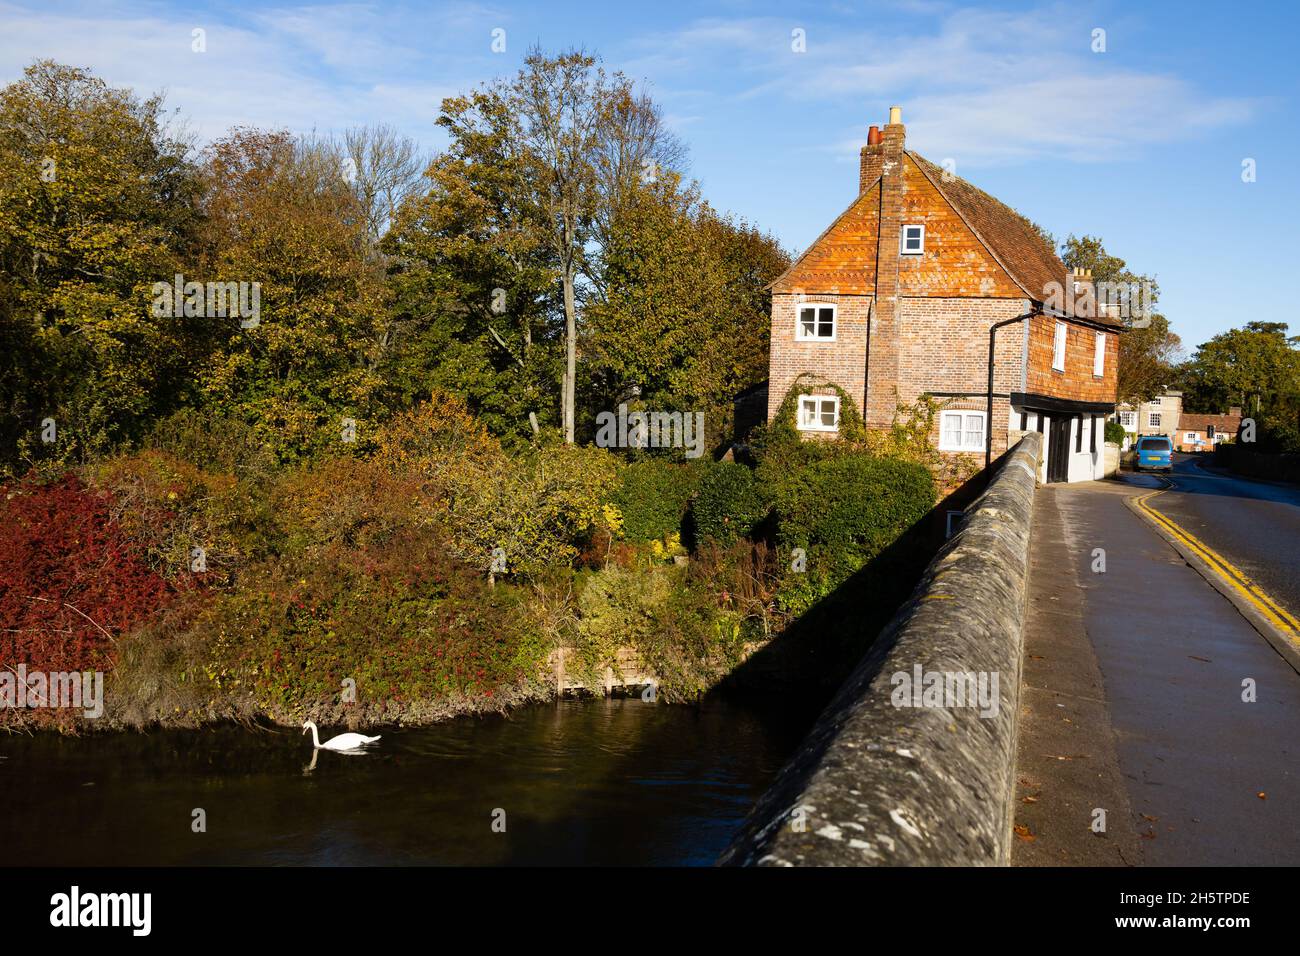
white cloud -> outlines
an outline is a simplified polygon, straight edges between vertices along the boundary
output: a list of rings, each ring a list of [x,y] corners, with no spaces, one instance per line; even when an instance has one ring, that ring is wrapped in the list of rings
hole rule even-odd
[[[680,30],[639,39],[625,68],[631,72],[663,75],[699,90],[701,73],[714,70],[729,99],[819,105],[843,101],[856,123],[827,147],[854,159],[872,115],[864,115],[863,103],[873,103],[881,124],[888,105],[903,104],[910,145],[976,166],[1017,162],[1043,155],[1082,161],[1114,160],[1145,146],[1191,138],[1211,129],[1249,120],[1262,104],[1258,100],[1207,95],[1184,77],[1122,65],[1119,59],[1091,52],[1091,23],[1063,6],[1021,13],[969,10],[929,16],[929,24],[860,29],[806,22],[807,53],[793,53],[788,45],[792,19],[699,20]],[[698,105],[698,93],[668,93]]]
[[[885,17],[842,12],[834,22],[807,17],[701,17],[678,29],[628,39],[602,51],[632,76],[649,80],[675,128],[733,122],[727,110],[738,107],[796,119],[809,109],[830,106],[845,116],[839,129],[822,130],[811,149],[832,149],[851,162],[873,118],[882,123],[887,105],[902,103],[911,146],[971,166],[1012,163],[1040,156],[1103,161],[1131,155],[1145,146],[1182,140],[1250,118],[1259,102],[1204,94],[1191,81],[1089,52],[1091,23],[1066,6],[1018,12],[943,9],[900,3]],[[327,131],[367,122],[390,122],[429,147],[443,141],[434,123],[441,98],[468,89],[515,60],[487,54],[492,27],[508,26],[512,50],[525,40],[509,14],[465,0],[398,10],[368,2],[279,7],[246,14],[189,14],[148,4],[108,17],[95,5],[57,11],[0,0],[0,81],[12,80],[37,56],[90,67],[113,85],[130,85],[143,94],[163,88],[203,140],[236,125]],[[807,53],[792,53],[789,34],[796,25],[807,31]],[[207,53],[191,52],[191,29],[206,29]]]
[[[477,82],[464,57],[440,56],[441,75],[428,77],[429,51],[419,44],[419,37],[448,37],[438,24],[464,23],[472,6],[447,7],[444,21],[422,21],[418,28],[392,20],[368,6],[304,7],[271,11],[242,20],[223,20],[207,14],[159,13],[153,7],[107,19],[98,9],[61,13],[0,2],[0,83],[17,79],[23,68],[38,57],[90,68],[112,86],[130,86],[143,96],[162,89],[169,107],[178,109],[201,140],[212,140],[237,125],[325,132],[370,122],[389,122],[428,146],[443,139],[434,125],[441,99]],[[206,52],[192,51],[192,30],[205,30]],[[487,49],[488,31],[480,23],[483,50]]]

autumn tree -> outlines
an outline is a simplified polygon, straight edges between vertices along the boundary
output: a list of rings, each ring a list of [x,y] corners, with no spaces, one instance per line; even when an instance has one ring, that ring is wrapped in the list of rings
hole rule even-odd
[[[602,285],[610,227],[622,200],[639,181],[671,172],[683,154],[652,101],[621,74],[607,75],[594,57],[577,50],[551,57],[534,48],[517,75],[444,101],[438,123],[451,135],[451,146],[429,166],[430,191],[400,217],[402,229],[392,242],[407,274],[424,285],[424,301],[436,304],[420,313],[408,295],[408,341],[424,333],[464,349],[476,386],[475,407],[489,404],[493,378],[512,396],[494,411],[546,424],[550,402],[558,406],[560,434],[573,442],[579,381],[578,356],[586,302]],[[505,423],[508,431],[521,432],[522,421]],[[548,394],[551,380],[559,382],[559,397]]]
[[[587,260],[598,203],[593,159],[604,114],[603,101],[609,94],[604,70],[597,68],[593,57],[577,51],[550,58],[534,48],[525,59],[525,67],[504,93],[507,105],[517,119],[522,158],[527,168],[525,181],[531,187],[525,201],[540,240],[550,251],[559,274],[564,322],[564,364],[561,399],[562,428],[565,442],[574,442],[576,395],[577,317],[577,284],[580,273],[591,270]]]
[[[389,337],[392,346],[384,371],[402,405],[418,401],[432,386],[463,397],[497,435],[510,442],[526,440],[545,427],[559,428],[559,404],[554,386],[562,376],[563,327],[554,320],[559,302],[554,258],[539,234],[528,203],[528,165],[522,155],[515,120],[502,96],[483,91],[445,100],[439,123],[450,133],[450,145],[425,170],[425,190],[403,204],[382,246],[391,259]]]
[[[149,418],[173,406],[184,391],[194,357],[188,319],[152,317],[150,290],[154,282],[170,282],[190,254],[197,227],[197,187],[186,141],[169,128],[159,95],[142,100],[128,90],[111,88],[88,71],[43,60],[26,69],[23,78],[0,91],[0,303],[0,455],[10,468],[20,456],[39,453],[42,419],[53,419],[58,440],[44,449],[59,454],[100,449],[139,432]]]
[[[733,395],[766,377],[770,326],[770,299],[764,288],[787,268],[790,259],[773,238],[744,223],[720,215],[701,199],[697,186],[683,187],[676,175],[667,175],[629,192],[610,221],[601,286],[588,307],[584,354],[590,357],[593,391],[600,407],[609,408],[636,387],[643,402],[672,410],[703,411],[709,443],[730,432]]]
[[[215,318],[208,324],[210,354],[199,381],[208,410],[247,422],[286,459],[298,458],[344,439],[344,419],[353,419],[362,430],[378,411],[382,398],[382,275],[369,259],[366,214],[346,179],[335,150],[296,140],[287,133],[238,129],[206,149],[203,159],[206,221],[202,269],[211,281],[258,283],[260,310],[253,323],[239,317]]]
[[[1146,291],[1141,310],[1124,309],[1121,319],[1125,332],[1119,338],[1118,398],[1120,402],[1135,403],[1149,399],[1172,382],[1175,364],[1180,357],[1181,341],[1171,330],[1167,318],[1157,311],[1159,288],[1154,278],[1132,271],[1124,260],[1108,253],[1100,238],[1092,236],[1077,237],[1072,234],[1061,245],[1061,258],[1068,268],[1091,269],[1093,279],[1099,288],[1106,282],[1114,288],[1140,288]]]

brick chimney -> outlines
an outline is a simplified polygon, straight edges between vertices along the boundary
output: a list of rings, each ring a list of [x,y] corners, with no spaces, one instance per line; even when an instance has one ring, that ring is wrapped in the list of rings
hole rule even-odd
[[[859,194],[864,193],[875,181],[880,175],[883,158],[882,153],[882,136],[878,126],[872,125],[868,131],[867,144],[860,150],[860,181]]]
[[[1068,292],[1067,301],[1073,302],[1072,314],[1084,317],[1095,317],[1102,313],[1109,316],[1114,306],[1110,304],[1103,304],[1100,309],[1096,301],[1094,281],[1091,268],[1073,267],[1069,278],[1072,287]]]
[[[880,202],[875,297],[868,331],[867,360],[867,382],[864,416],[868,427],[886,427],[892,422],[897,404],[896,384],[898,380],[899,360],[897,313],[897,298],[904,185],[904,168],[905,128],[902,122],[900,106],[890,107],[889,122],[882,131],[879,149],[879,172],[882,182]],[[863,164],[865,174],[867,159],[865,154]]]

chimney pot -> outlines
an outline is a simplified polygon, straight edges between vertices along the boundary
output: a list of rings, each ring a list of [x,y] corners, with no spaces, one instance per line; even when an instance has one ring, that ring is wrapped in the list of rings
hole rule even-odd
[[[897,106],[891,106],[889,112],[889,125],[896,125],[902,123],[901,114],[901,107]]]
[[[881,132],[878,126],[873,125],[869,127],[867,143],[869,145],[879,145],[882,140]]]

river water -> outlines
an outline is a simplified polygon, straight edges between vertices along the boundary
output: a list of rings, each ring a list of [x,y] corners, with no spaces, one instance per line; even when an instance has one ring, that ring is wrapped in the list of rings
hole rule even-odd
[[[373,752],[356,756],[313,751],[309,739],[293,729],[215,729],[102,734],[80,737],[0,735],[0,845],[6,865],[384,865],[431,864],[464,865],[709,865],[726,846],[751,806],[793,751],[817,714],[815,701],[713,697],[695,706],[649,703],[633,698],[570,700],[521,708],[506,716],[458,719],[419,729],[386,728]],[[207,832],[193,832],[197,809],[204,811]],[[322,727],[322,739],[345,729]]]

